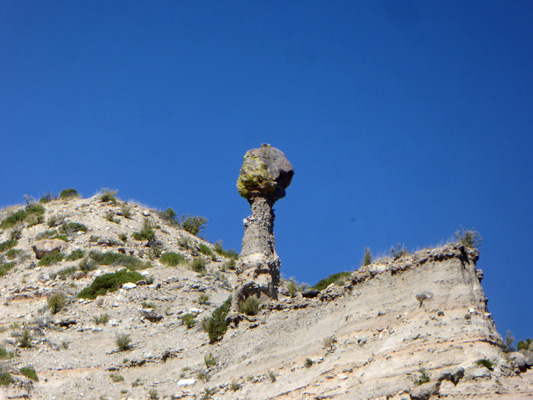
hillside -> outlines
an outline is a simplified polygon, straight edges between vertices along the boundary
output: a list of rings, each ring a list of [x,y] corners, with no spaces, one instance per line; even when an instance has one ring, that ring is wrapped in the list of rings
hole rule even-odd
[[[532,352],[507,353],[490,314],[481,284],[483,273],[476,268],[477,251],[456,243],[399,257],[379,260],[354,272],[341,286],[333,284],[319,293],[310,291],[293,295],[287,287],[282,288],[279,300],[264,305],[256,315],[247,315],[230,327],[220,340],[211,340],[204,328],[211,314],[228,299],[237,280],[234,253],[195,236],[203,221],[191,218],[178,222],[172,212],[160,212],[116,199],[111,192],[85,199],[70,195],[41,204],[11,207],[0,212],[0,275],[0,340],[3,376],[0,398],[63,399],[141,399],[154,398],[279,399],[393,399],[524,399],[533,397]],[[125,268],[140,273],[116,291],[79,297],[93,282]]]

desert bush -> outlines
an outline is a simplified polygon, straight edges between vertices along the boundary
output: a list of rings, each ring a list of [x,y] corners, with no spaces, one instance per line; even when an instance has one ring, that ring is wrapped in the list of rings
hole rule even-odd
[[[76,249],[72,251],[66,258],[67,261],[74,261],[83,258],[85,253],[84,252],[82,249]]]
[[[210,257],[215,257],[215,256],[212,250],[206,245],[202,243],[200,244],[199,244],[198,248],[201,253],[206,255]]]
[[[105,219],[109,221],[110,222],[117,223],[115,224],[120,224],[120,219],[116,218],[115,217],[116,214],[112,211],[108,211],[105,216]]]
[[[200,295],[198,299],[198,303],[203,305],[207,303],[209,299],[209,296],[205,294],[200,294]]]
[[[192,217],[188,214],[186,218],[183,214],[181,217],[181,228],[190,233],[194,235],[198,235],[207,225],[208,221],[205,217],[195,216]]]
[[[39,203],[42,204],[46,204],[54,200],[57,200],[58,196],[54,193],[48,192],[50,193],[46,193],[39,199]]]
[[[39,379],[35,370],[32,366],[26,366],[28,367],[24,367],[20,368],[19,372],[31,380],[35,381],[39,381]]]
[[[59,229],[59,233],[67,235],[72,235],[78,232],[82,232],[86,233],[88,229],[87,226],[81,223],[73,222],[66,222],[61,225]]]
[[[123,233],[120,233],[118,236],[120,240],[124,243],[126,243],[128,239],[127,234]]]
[[[313,364],[313,360],[309,358],[306,358],[306,359],[304,363],[304,367],[306,368],[310,368]]]
[[[124,381],[124,377],[122,375],[116,374],[110,374],[110,379],[115,383],[119,382],[123,382]]]
[[[8,371],[4,371],[1,365],[0,367],[0,386],[7,386],[14,382],[14,380],[10,373]]]
[[[131,339],[130,335],[124,334],[117,334],[115,340],[117,346],[120,352],[121,351],[126,351],[131,349]]]
[[[10,228],[14,226],[23,222],[27,216],[27,214],[24,209],[23,211],[22,209],[10,215],[3,220],[0,225],[0,228],[5,229]]]
[[[62,190],[59,197],[63,200],[67,200],[80,197],[76,189],[70,188]]]
[[[394,261],[395,260],[396,260],[407,254],[407,250],[403,245],[397,244],[396,248],[395,249],[393,245],[390,250],[390,254]]]
[[[298,291],[298,285],[294,278],[290,278],[290,279],[287,284],[287,289],[290,297],[293,298],[297,295]]]
[[[350,276],[352,274],[349,272],[338,272],[340,273],[335,273],[321,280],[316,284],[312,287],[318,290],[322,290],[326,288],[333,283],[337,285],[342,286]]]
[[[101,190],[103,192],[100,197],[100,201],[103,202],[109,202],[113,204],[117,204],[117,200],[116,196],[118,192],[119,191],[114,190],[110,190],[105,188]]]
[[[240,389],[241,388],[241,384],[240,384],[236,382],[232,382],[230,385],[230,390],[234,392]]]
[[[105,325],[109,320],[109,316],[107,313],[96,316],[93,317],[95,324],[100,325],[100,324]]]
[[[218,241],[217,243],[216,241],[214,248],[215,252],[227,258],[234,259],[232,260],[237,260],[239,256],[239,255],[236,250],[232,249],[229,250],[225,250],[222,245],[222,241]]]
[[[203,381],[203,382],[207,382],[209,379],[209,377],[208,372],[202,369],[198,371],[196,375],[197,379]]]
[[[361,265],[364,266],[370,265],[372,262],[372,254],[369,247],[368,249],[368,247],[364,249],[364,253],[363,258],[361,262]]]
[[[68,299],[67,301],[67,296],[63,293],[53,293],[48,299],[47,303],[53,315],[54,314],[55,314],[61,310],[66,306]]]
[[[492,371],[494,367],[494,363],[491,361],[487,359],[480,359],[476,361],[476,365],[478,365],[486,368]]]
[[[22,229],[13,229],[10,234],[10,239],[13,240],[13,239],[17,240],[21,239],[22,235]]]
[[[323,347],[327,349],[332,349],[335,345],[337,342],[337,340],[335,336],[333,335],[331,336],[329,336],[323,339]]]
[[[48,266],[60,263],[64,258],[64,254],[61,252],[54,252],[46,254],[39,260],[38,265],[41,266]]]
[[[5,229],[10,228],[23,222],[27,221],[29,225],[34,225],[40,223],[44,221],[44,217],[45,209],[42,205],[33,203],[28,205],[23,209],[18,210],[7,217],[0,223],[0,228]]]
[[[108,291],[112,292],[118,290],[119,287],[128,282],[135,282],[145,279],[142,275],[134,271],[130,271],[126,269],[122,269],[113,273],[109,273],[96,277],[89,287],[83,289],[78,295],[79,298],[95,299],[98,295],[105,295]]]
[[[533,340],[533,339],[529,338],[525,340],[520,340],[517,345],[517,349],[520,350],[529,350],[530,347]]]
[[[175,266],[186,263],[187,261],[186,257],[181,254],[173,252],[165,252],[165,253],[161,255],[160,260],[161,263],[170,266]]]
[[[239,304],[239,312],[243,313],[250,316],[257,315],[259,311],[260,307],[260,303],[258,299],[254,296],[250,296],[244,301]]]
[[[133,232],[132,237],[136,240],[146,240],[150,242],[155,242],[156,240],[156,235],[153,229],[152,225],[148,219],[145,219],[143,223],[142,231],[138,232]]]
[[[158,392],[157,390],[152,388],[148,392],[148,398],[151,400],[158,400],[159,398]]]
[[[430,376],[423,367],[419,369],[420,376],[416,377],[414,377],[414,384],[417,386],[419,386],[430,381]]]
[[[163,211],[159,211],[158,213],[161,218],[172,225],[177,225],[179,224],[177,220],[176,219],[177,214],[176,213],[172,208],[168,208],[167,210]]]
[[[513,352],[516,350],[513,344],[515,340],[515,338],[511,331],[507,331],[506,334],[503,350],[507,353]]]
[[[8,274],[8,272],[16,266],[16,264],[15,262],[3,263],[0,259],[0,276],[4,276]]]
[[[23,250],[19,249],[9,249],[5,254],[6,258],[10,260],[13,260],[24,253]]]
[[[7,351],[6,349],[0,346],[0,360],[10,359],[14,357],[14,353],[12,352]]]
[[[277,378],[276,374],[272,371],[269,371],[268,375],[271,381],[271,383],[272,383],[276,382]]]
[[[13,248],[18,245],[18,240],[14,239],[10,239],[12,240],[3,241],[5,242],[0,243],[0,253],[8,250]]]
[[[214,311],[210,317],[207,322],[207,331],[209,338],[210,343],[212,344],[222,339],[227,329],[227,325],[226,318],[229,312],[231,305],[231,295],[225,302]]]
[[[206,261],[201,257],[196,257],[193,261],[191,265],[191,269],[195,272],[202,274],[205,274],[206,272]]]
[[[18,339],[18,343],[19,347],[24,348],[28,348],[32,347],[32,342],[33,338],[30,331],[26,329],[24,329],[21,335]]]
[[[212,355],[214,354],[210,353],[209,354],[204,356],[204,361],[207,368],[213,367],[217,365],[218,361],[218,358]]]
[[[88,258],[84,258],[79,264],[78,267],[80,270],[86,273],[93,270],[97,269],[97,264],[92,260]]]
[[[149,302],[143,301],[141,304],[143,308],[148,308],[155,309],[157,308],[155,304],[151,302]]]
[[[89,254],[89,258],[91,259],[99,265],[120,265],[125,267],[131,270],[139,270],[149,268],[152,266],[149,262],[144,262],[137,257],[109,251],[104,253],[97,251],[91,251]]]
[[[224,263],[220,269],[223,271],[230,270],[235,270],[236,266],[236,262],[235,259],[230,259],[230,260]]]
[[[124,218],[131,219],[132,214],[131,207],[128,205],[124,203],[121,206],[121,212]]]
[[[461,231],[456,231],[455,234],[458,243],[460,243],[466,247],[475,249],[479,249],[482,244],[482,240],[481,236],[479,232],[473,229],[466,229],[463,227],[461,227]]]
[[[190,329],[196,325],[196,322],[195,315],[190,313],[188,313],[181,316],[182,323],[183,322],[187,327],[187,329]]]

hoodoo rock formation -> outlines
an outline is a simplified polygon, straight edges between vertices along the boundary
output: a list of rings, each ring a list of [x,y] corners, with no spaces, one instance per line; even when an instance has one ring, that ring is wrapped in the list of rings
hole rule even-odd
[[[241,252],[236,269],[239,275],[233,296],[233,311],[237,310],[240,303],[253,295],[259,299],[277,299],[280,276],[280,260],[275,249],[275,240],[273,231],[275,215],[273,209],[274,203],[285,196],[285,189],[290,185],[294,172],[293,168],[283,152],[264,143],[260,148],[250,150],[245,154],[237,184],[238,191],[250,204],[253,214],[243,221],[245,229]]]

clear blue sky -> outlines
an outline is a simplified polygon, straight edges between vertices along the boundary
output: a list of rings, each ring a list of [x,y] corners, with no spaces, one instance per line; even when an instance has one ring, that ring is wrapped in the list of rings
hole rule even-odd
[[[478,267],[485,271],[484,287],[500,333],[511,329],[517,338],[533,337],[532,301],[533,165],[533,2],[527,1],[206,1],[41,1],[6,0],[0,1],[0,64],[1,206],[23,202],[23,195],[39,196],[74,186],[86,198],[105,187],[119,190],[122,200],[134,199],[152,207],[205,216],[210,220],[205,235],[210,241],[223,240],[225,247],[239,249],[243,232],[242,219],[249,215],[249,204],[238,195],[235,184],[245,151],[266,142],[284,151],[297,172],[285,198],[276,203],[276,239],[284,275],[313,284],[330,273],[357,268],[367,245],[375,253],[386,253],[393,244],[402,243],[410,250],[443,243],[461,226],[478,229],[484,240]]]

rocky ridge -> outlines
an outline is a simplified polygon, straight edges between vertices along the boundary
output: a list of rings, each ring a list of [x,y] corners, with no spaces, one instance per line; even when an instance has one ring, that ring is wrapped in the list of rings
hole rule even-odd
[[[214,246],[162,218],[156,211],[131,203],[102,201],[101,195],[88,199],[55,200],[46,204],[42,221],[23,222],[0,231],[0,243],[8,242],[14,234],[19,237],[15,246],[0,253],[3,265],[15,263],[0,280],[0,346],[14,357],[0,360],[15,382],[0,388],[0,398],[63,399],[145,399],[150,398],[283,399],[524,399],[533,397],[532,358],[528,352],[506,354],[502,350],[503,343],[490,314],[481,284],[483,272],[476,268],[478,252],[458,244],[423,250],[399,258],[382,260],[356,270],[343,286],[332,285],[323,291],[291,297],[286,288],[280,288],[279,300],[265,304],[256,316],[245,316],[226,332],[222,340],[211,344],[200,323],[230,296],[237,278],[226,255],[217,253]],[[116,253],[136,257],[144,269],[139,270],[145,278],[92,300],[75,297],[98,276],[125,268],[120,263],[79,269],[91,251]],[[83,224],[88,230],[64,229],[67,241],[55,239],[40,255],[43,233],[70,223]],[[161,263],[161,255],[171,251],[181,255],[189,262],[173,267]],[[48,299],[55,293],[64,293],[67,305],[55,314],[48,306]],[[46,253],[62,252],[66,258],[50,266],[38,265]],[[133,239],[148,223],[155,233],[155,240]],[[33,366],[40,380],[34,381],[21,374],[20,367]],[[119,350],[116,339],[127,335],[132,340],[128,349]],[[197,259],[205,260],[206,268],[196,273],[190,265]],[[182,317],[187,314],[195,315],[197,323],[189,328]],[[22,208],[18,206],[0,212],[0,221]],[[67,259],[76,251],[83,251],[85,257],[75,260]],[[31,335],[29,346],[22,346],[24,331]],[[490,361],[481,366],[479,360]]]

